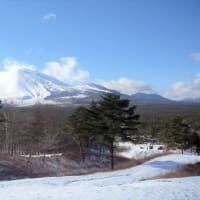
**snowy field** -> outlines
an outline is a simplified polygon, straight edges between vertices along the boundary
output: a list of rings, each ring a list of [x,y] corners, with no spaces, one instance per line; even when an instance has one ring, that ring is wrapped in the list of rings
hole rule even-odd
[[[5,200],[81,200],[112,200],[110,199],[119,200],[160,200],[158,199],[167,200],[200,200],[200,177],[195,177],[171,179],[166,179],[143,181],[141,180],[143,179],[169,171],[190,163],[194,163],[200,161],[200,157],[198,156],[176,154],[174,155],[169,155],[156,158],[143,164],[129,169],[110,172],[98,173],[90,175],[49,178],[29,179],[10,181],[4,181],[0,182],[0,199]]]
[[[134,144],[130,142],[119,142],[121,143],[117,143],[118,148],[124,150],[118,154],[120,155],[127,158],[132,159],[138,159],[142,158],[156,154],[163,153],[165,150],[165,146],[163,145],[152,145],[148,143],[149,144]]]

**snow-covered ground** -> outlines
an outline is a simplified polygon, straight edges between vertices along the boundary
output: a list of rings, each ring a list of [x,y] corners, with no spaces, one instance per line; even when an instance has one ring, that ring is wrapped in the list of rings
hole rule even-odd
[[[172,150],[167,150],[165,145],[161,144],[153,144],[149,143],[141,144],[134,144],[130,142],[120,142],[116,144],[118,147],[120,151],[119,150],[118,155],[131,159],[138,159],[157,154],[161,154],[167,151],[171,153],[180,154],[182,151],[180,149]],[[188,155],[192,155],[196,154],[189,149],[188,150],[184,150],[184,154]]]
[[[200,200],[200,177],[194,177],[174,179],[165,179],[159,180],[141,181],[142,179],[154,176],[177,168],[189,163],[200,162],[200,157],[198,156],[176,154],[174,155],[169,155],[156,158],[141,165],[129,169],[110,172],[98,173],[90,175],[49,178],[30,179],[11,181],[6,181],[0,182],[0,199],[5,200],[68,200],[66,199],[75,200],[81,200],[79,199],[88,200],[112,200],[110,199],[119,200],[135,200],[133,199],[140,200],[159,200],[157,199],[168,200],[174,199],[177,200],[184,200],[188,199],[195,200]]]
[[[58,153],[54,154],[47,154],[43,155],[45,154],[31,155],[32,158],[35,158],[44,157],[44,156],[49,158],[52,157],[57,157],[62,156],[62,153]],[[20,155],[23,157],[30,157],[30,155]]]
[[[121,142],[117,144],[118,148],[123,150],[118,154],[120,155],[127,158],[132,159],[132,158],[137,159],[143,158],[152,155],[162,153],[165,151],[165,147],[164,145],[156,144],[148,144],[150,143],[144,144],[134,144],[130,142]]]

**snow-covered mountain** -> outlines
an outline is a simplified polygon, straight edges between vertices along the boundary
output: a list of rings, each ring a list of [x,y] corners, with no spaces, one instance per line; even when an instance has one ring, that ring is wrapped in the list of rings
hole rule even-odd
[[[61,92],[53,93],[44,99],[49,100],[62,104],[70,104],[68,103],[75,104],[86,104],[92,101],[93,100],[99,100],[102,95],[106,93],[119,93],[116,91],[111,90],[99,85],[91,83],[92,84],[83,84],[74,86],[70,86],[65,89],[65,90]]]
[[[11,70],[0,72],[0,98],[6,103],[18,105],[31,105],[37,103],[56,104],[61,103],[59,104],[74,103],[84,103],[90,101],[94,98],[94,99],[99,98],[100,94],[108,92],[112,92],[112,91],[102,86],[94,84],[89,84],[73,86],[70,86],[54,78],[42,73],[32,69],[14,69],[16,70]]]
[[[41,73],[35,70],[29,69],[15,69],[17,70],[12,70],[1,72],[0,73],[0,98],[7,102],[8,103],[12,103],[21,104],[26,103],[30,104],[43,101],[45,98],[53,93],[57,92],[61,92],[65,90],[67,86],[67,85],[61,82],[56,79]]]
[[[119,93],[119,92],[106,88],[103,86],[91,83],[89,84],[83,84],[79,85],[71,86],[56,79],[47,75],[32,69],[26,68],[21,69],[13,69],[2,72],[0,72],[0,98],[4,103],[18,105],[23,106],[28,105],[32,105],[37,103],[48,104],[87,104],[93,100],[99,100],[102,95],[106,93]],[[145,104],[176,103],[173,101],[165,98],[157,94],[151,94],[137,93],[132,95],[128,95],[122,94],[122,97],[131,99],[135,105]]]

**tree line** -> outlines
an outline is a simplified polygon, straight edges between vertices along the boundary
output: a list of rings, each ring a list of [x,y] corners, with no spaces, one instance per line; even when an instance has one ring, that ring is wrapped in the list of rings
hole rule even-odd
[[[85,158],[85,153],[92,148],[98,147],[99,153],[103,150],[109,150],[111,158],[111,168],[114,168],[114,154],[115,144],[120,141],[130,141],[134,143],[141,143],[146,142],[150,143],[157,142],[165,144],[169,148],[174,148],[181,149],[182,152],[189,148],[194,148],[197,153],[200,153],[200,135],[198,131],[184,119],[181,115],[173,114],[171,118],[167,118],[161,121],[157,120],[161,116],[151,116],[151,120],[147,121],[139,120],[140,115],[135,113],[136,106],[130,106],[130,100],[126,99],[121,99],[120,95],[108,94],[98,102],[92,102],[88,108],[82,107],[77,108],[67,119],[65,126],[65,132],[70,133],[79,147],[83,161]]]
[[[107,94],[98,102],[92,102],[88,108],[82,107],[77,108],[73,113],[69,116],[65,125],[65,132],[71,134],[76,142],[79,146],[83,161],[85,156],[85,150],[93,148],[98,147],[99,153],[101,153],[103,149],[110,152],[111,167],[113,170],[114,166],[114,156],[115,144],[117,139],[121,141],[128,141],[135,142],[138,136],[139,115],[135,113],[136,106],[130,106],[130,100],[126,99],[121,99],[120,95],[112,94]]]
[[[54,152],[64,151],[67,144],[72,140],[66,136],[63,132],[64,123],[65,123],[66,109],[50,106],[35,105],[35,106],[29,108],[25,108],[9,107],[5,106],[1,107],[0,112],[0,152],[6,154],[13,155],[20,154],[25,154],[30,156],[34,154],[44,154]]]
[[[200,151],[200,137],[199,130],[200,124],[198,120],[198,111],[188,109],[186,113],[189,115],[186,118],[181,107],[181,113],[167,109],[163,110],[145,107],[142,109],[135,106],[127,99],[123,99],[120,95],[112,94],[105,94],[98,102],[93,102],[89,105],[84,107],[69,108],[53,106],[46,106],[38,105],[28,108],[21,108],[2,106],[0,102],[0,152],[12,155],[19,154],[29,154],[27,155],[40,154],[53,153],[66,151],[71,147],[77,147],[83,162],[89,151],[96,152],[99,157],[104,153],[110,156],[111,168],[114,168],[114,155],[117,142],[122,141],[130,141],[134,143],[153,142],[160,142],[165,144],[170,148],[178,148],[182,150],[193,148],[198,152]]]

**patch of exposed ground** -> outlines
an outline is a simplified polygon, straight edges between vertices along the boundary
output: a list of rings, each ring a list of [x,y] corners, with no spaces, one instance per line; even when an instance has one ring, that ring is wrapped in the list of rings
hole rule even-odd
[[[200,162],[193,164],[191,164],[187,165],[181,168],[179,168],[175,170],[162,174],[149,178],[148,180],[158,179],[169,178],[176,178],[185,177],[196,176],[200,176]]]
[[[0,180],[10,180],[24,178],[31,178],[53,176],[81,175],[104,171],[110,171],[110,159],[109,155],[105,154],[100,156],[94,153],[90,153],[86,158],[84,162],[81,159],[78,153],[74,152],[69,152],[69,151],[59,156],[53,156],[44,158],[42,157],[34,157],[30,158],[21,156],[16,156],[0,155]],[[141,159],[129,159],[117,156],[115,156],[115,170],[123,169],[135,166],[143,163],[147,161],[156,157],[161,156],[161,154],[158,154]]]

